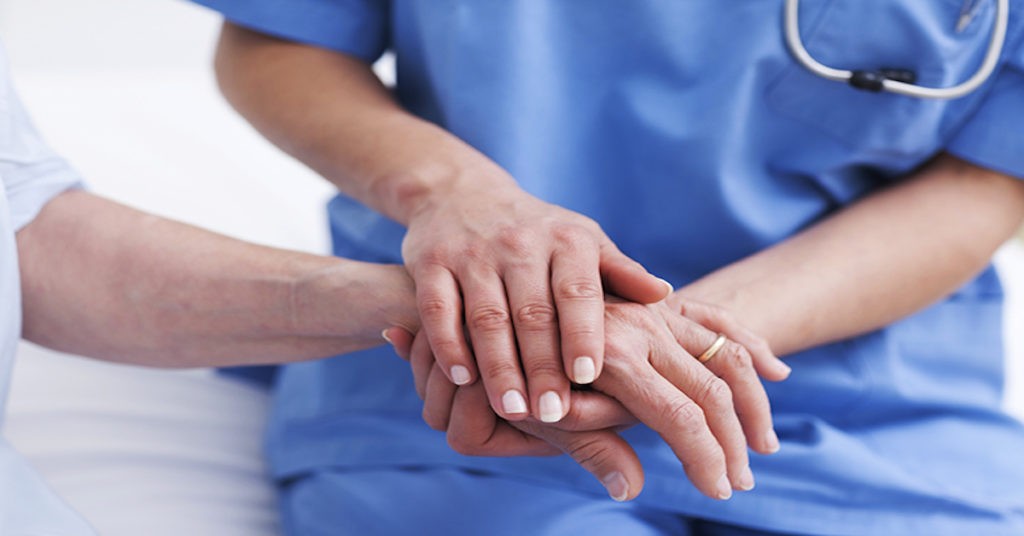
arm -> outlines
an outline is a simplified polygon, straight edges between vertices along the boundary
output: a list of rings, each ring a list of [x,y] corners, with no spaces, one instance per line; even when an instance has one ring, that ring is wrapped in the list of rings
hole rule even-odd
[[[569,410],[568,370],[578,383],[591,383],[601,374],[604,290],[645,304],[665,298],[667,285],[621,254],[593,220],[543,202],[523,192],[506,172],[460,139],[402,110],[364,62],[344,54],[276,39],[228,23],[224,26],[215,62],[220,86],[232,105],[269,139],[319,172],[345,193],[410,228],[401,253],[416,284],[418,305],[425,332],[447,378],[463,385],[482,375],[491,406],[505,419],[525,419],[528,410],[547,421],[559,420]],[[463,316],[473,343],[475,360],[463,332]]]
[[[944,154],[902,182],[869,197],[776,246],[718,270],[680,290],[671,300],[686,312],[688,299],[720,306],[736,320],[766,338],[772,349],[782,355],[871,331],[913,313],[951,293],[987,266],[995,250],[1013,235],[1024,216],[1024,182],[971,164]],[[718,313],[706,314],[697,304],[694,317],[714,330],[725,331],[717,322]]]
[[[374,265],[256,246],[140,212],[81,191],[69,191],[50,201],[36,218],[17,234],[23,293],[23,337],[51,348],[109,360],[164,367],[215,366],[277,362],[323,357],[380,344],[382,330],[394,323],[416,327],[412,285],[402,267]]]

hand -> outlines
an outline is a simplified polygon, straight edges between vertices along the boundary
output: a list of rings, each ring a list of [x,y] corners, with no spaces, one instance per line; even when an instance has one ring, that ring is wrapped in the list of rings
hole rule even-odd
[[[418,393],[422,398],[426,395],[431,402],[424,405],[424,418],[435,430],[446,431],[450,446],[461,454],[483,456],[542,456],[566,453],[599,480],[612,498],[618,501],[630,500],[638,496],[644,486],[644,475],[636,452],[610,428],[630,425],[637,422],[620,404],[598,393],[572,392],[574,399],[570,413],[560,422],[546,425],[529,418],[511,423],[497,417],[487,403],[486,393],[481,383],[458,387],[447,380],[437,364],[421,331],[414,337],[400,327],[385,331],[385,336],[394,346],[398,354],[412,363]],[[588,416],[588,422],[583,423],[584,415]]]
[[[745,442],[762,454],[774,452],[779,446],[773,432],[767,398],[755,375],[749,353],[737,344],[729,342],[704,366],[691,356],[703,352],[716,339],[716,334],[685,318],[665,304],[649,306],[613,301],[606,308],[606,372],[594,385],[598,390],[614,397],[629,411],[660,434],[673,449],[693,483],[704,493],[715,498],[729,498],[732,489],[752,489],[754,482],[749,470]],[[448,430],[450,443],[457,444],[462,452],[493,455],[500,446],[495,440],[484,444],[472,444],[473,438],[457,437],[467,425],[454,426],[457,402],[441,382],[432,381],[431,360],[415,357],[423,354],[413,348],[413,368],[420,394],[426,397],[424,416],[432,426]],[[574,420],[584,429],[588,423],[596,427],[615,426],[624,423],[622,411],[606,405],[598,411],[595,400],[595,411]]]
[[[545,423],[561,420],[570,409],[570,384],[566,371],[577,384],[589,384],[600,376],[603,364],[604,296],[607,291],[633,301],[649,303],[664,299],[670,286],[621,253],[593,220],[536,199],[513,187],[492,187],[485,191],[451,194],[422,208],[411,217],[402,250],[406,265],[416,284],[418,306],[424,330],[444,374],[456,385],[467,385],[481,375],[491,407],[506,420],[523,420],[531,413]],[[468,329],[468,343],[463,331],[464,323]]]

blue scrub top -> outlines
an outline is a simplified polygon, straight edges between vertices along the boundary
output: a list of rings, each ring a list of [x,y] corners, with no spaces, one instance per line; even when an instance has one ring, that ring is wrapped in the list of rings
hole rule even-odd
[[[528,192],[596,219],[623,251],[678,286],[784,239],[869,193],[893,183],[942,150],[993,169],[1024,178],[1024,2],[1013,0],[1008,41],[996,76],[971,96],[947,102],[861,92],[814,76],[795,63],[783,43],[782,0],[721,1],[521,0],[201,0],[241,25],[373,60],[388,48],[397,53],[397,97],[408,110],[445,128],[504,166]],[[782,451],[751,461],[759,486],[724,503],[704,498],[690,485],[671,451],[648,429],[638,426],[627,433],[647,469],[647,486],[638,501],[684,514],[777,531],[874,534],[1024,534],[1024,427],[1000,412],[1003,384],[1002,289],[991,268],[944,301],[885,329],[793,356],[790,380],[768,386]],[[449,450],[443,436],[422,424],[408,366],[384,348],[320,362],[289,365],[280,378],[268,445],[274,471],[279,478],[338,467],[441,465],[478,469],[604,495],[599,485],[569,459],[496,459],[463,457]],[[989,1],[963,33],[955,30],[963,1],[803,0],[800,29],[807,48],[821,62],[841,68],[905,67],[916,70],[920,85],[949,86],[973,75],[987,47],[995,6]],[[398,263],[403,229],[344,196],[329,205],[336,254],[368,260]]]

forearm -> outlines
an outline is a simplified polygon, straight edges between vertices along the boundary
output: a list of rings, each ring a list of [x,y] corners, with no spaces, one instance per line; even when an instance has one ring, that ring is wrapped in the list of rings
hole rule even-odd
[[[514,181],[490,160],[446,131],[403,110],[364,62],[348,55],[273,38],[227,23],[223,29],[216,56],[216,69],[221,89],[232,105],[271,141],[317,171],[344,192],[405,225],[414,213],[433,199],[457,191],[497,192],[502,189],[518,189]]]
[[[868,332],[917,311],[954,291],[988,265],[994,251],[1013,234],[1024,214],[1024,186],[1021,181],[972,166],[945,155],[904,182],[869,197],[780,244],[721,269],[682,289],[679,295],[723,306],[749,327],[767,339],[774,350],[781,355]]]
[[[137,211],[84,192],[68,192],[51,201],[34,221],[17,234],[23,290],[24,337],[52,348],[110,360],[169,367],[216,366],[277,362],[322,357],[379,344],[381,330],[392,325],[415,325],[412,287],[401,268],[366,264],[252,245]]]

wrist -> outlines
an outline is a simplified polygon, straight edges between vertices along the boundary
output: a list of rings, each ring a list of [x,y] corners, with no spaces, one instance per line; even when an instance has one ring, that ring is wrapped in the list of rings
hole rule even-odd
[[[421,215],[438,210],[455,202],[468,202],[483,197],[500,199],[505,191],[510,195],[523,193],[513,178],[491,161],[469,163],[454,163],[436,162],[383,177],[373,183],[375,197],[382,200],[390,217],[407,226]]]
[[[401,266],[383,265],[335,259],[330,264],[296,274],[291,285],[290,315],[292,333],[298,336],[347,339],[361,346],[379,342],[383,330],[397,325],[415,333],[419,326],[415,308],[415,296],[412,282]]]

